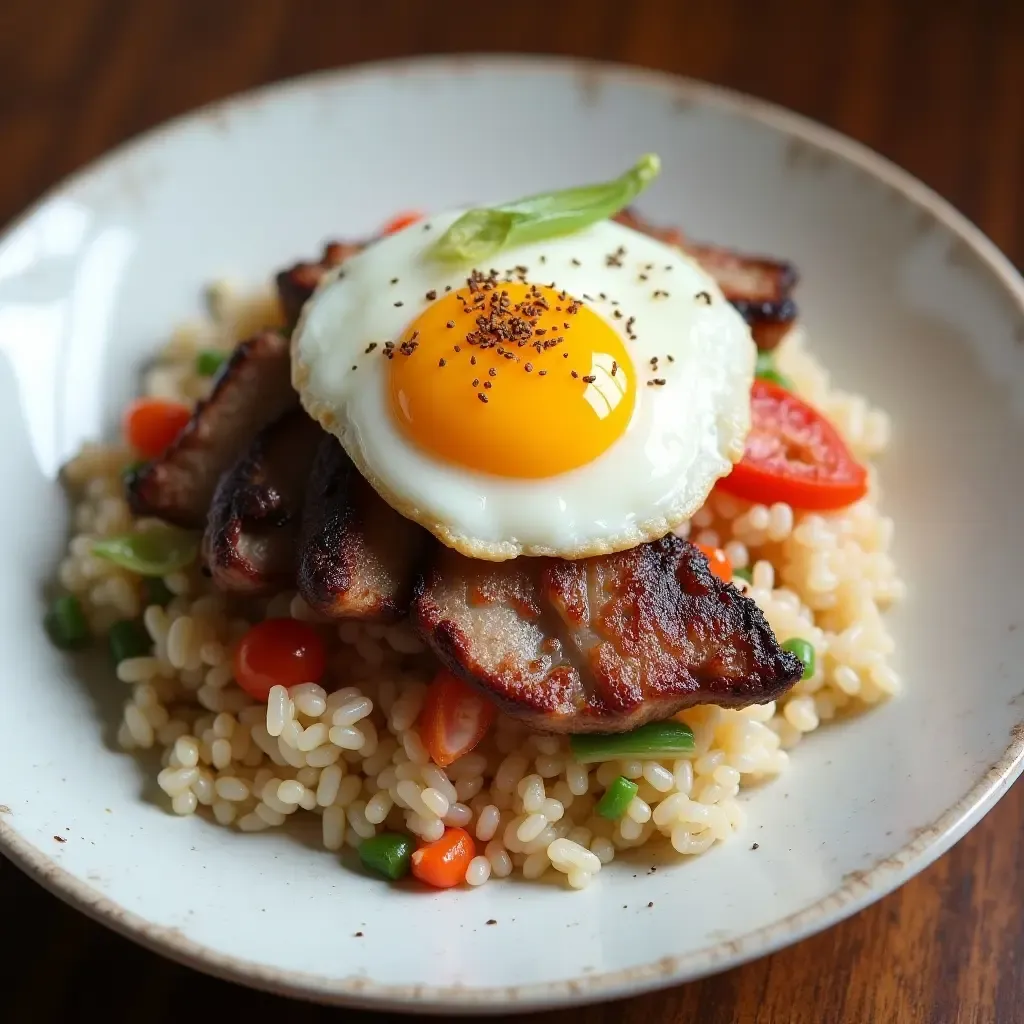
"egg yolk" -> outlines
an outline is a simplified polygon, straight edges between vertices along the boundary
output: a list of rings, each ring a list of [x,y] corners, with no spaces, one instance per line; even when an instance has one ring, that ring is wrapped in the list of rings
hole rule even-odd
[[[553,476],[593,462],[626,431],[635,405],[635,378],[624,342],[613,327],[584,303],[558,289],[516,281],[506,282],[476,274],[463,287],[440,296],[428,293],[431,303],[408,327],[399,342],[390,348],[389,382],[391,411],[402,433],[418,447],[451,464],[504,478],[539,478]]]

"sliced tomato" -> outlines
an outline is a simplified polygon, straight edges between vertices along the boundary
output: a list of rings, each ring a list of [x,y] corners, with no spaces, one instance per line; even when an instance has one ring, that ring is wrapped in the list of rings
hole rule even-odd
[[[826,511],[843,508],[862,498],[867,491],[867,471],[852,455],[838,432],[824,416],[785,388],[764,379],[756,379],[751,390],[752,423],[743,458],[717,486],[729,493],[746,500],[767,504],[785,502],[797,509]]]
[[[417,211],[405,211],[395,216],[384,225],[381,231],[381,235],[390,235],[398,232],[422,219],[424,215]]]
[[[708,560],[711,572],[724,582],[728,583],[732,581],[734,573],[731,561],[721,548],[703,544],[696,544],[697,548],[703,553]]]
[[[304,682],[318,682],[326,669],[326,655],[324,641],[317,631],[309,624],[293,619],[278,618],[265,620],[255,625],[243,636],[235,653],[233,665],[235,678],[239,686],[255,700],[266,701],[273,685],[281,685],[289,688]]]
[[[496,708],[490,700],[446,670],[441,670],[434,678],[427,690],[418,720],[418,729],[422,740],[435,764],[445,767],[473,749],[485,736],[496,715]]]
[[[166,450],[188,423],[191,417],[191,410],[183,403],[157,398],[140,398],[130,403],[123,417],[123,433],[133,448],[147,459],[159,457]]]

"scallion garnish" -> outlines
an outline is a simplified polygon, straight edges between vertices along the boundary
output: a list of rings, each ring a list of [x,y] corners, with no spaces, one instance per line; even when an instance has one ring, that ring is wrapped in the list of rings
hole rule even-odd
[[[681,722],[667,721],[647,724],[627,733],[619,734],[583,734],[570,736],[570,745],[575,759],[581,763],[586,763],[627,758],[651,759],[691,752],[694,748],[694,737],[690,727]]]

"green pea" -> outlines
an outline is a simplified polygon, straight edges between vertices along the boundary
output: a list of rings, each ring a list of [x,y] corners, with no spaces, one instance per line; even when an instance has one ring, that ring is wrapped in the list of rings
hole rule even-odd
[[[631,802],[638,792],[638,785],[622,776],[618,776],[611,784],[603,795],[596,808],[598,814],[606,819],[618,820],[624,815]]]
[[[63,595],[52,602],[44,620],[44,626],[52,642],[59,648],[65,650],[79,649],[87,645],[91,638],[88,624],[79,599],[72,595]]]
[[[410,837],[397,833],[381,833],[363,841],[359,848],[359,855],[364,866],[392,880],[397,880],[409,873],[414,845]]]
[[[814,675],[816,658],[815,648],[809,641],[798,637],[794,637],[785,641],[782,645],[782,649],[793,654],[804,664],[802,679],[809,679]]]
[[[140,657],[152,653],[152,642],[143,624],[137,620],[122,620],[115,623],[110,629],[108,635],[109,648],[112,660],[115,665],[128,658]]]
[[[202,376],[212,376],[217,373],[228,357],[227,353],[215,350],[207,349],[199,352],[196,357],[195,367],[198,374]]]

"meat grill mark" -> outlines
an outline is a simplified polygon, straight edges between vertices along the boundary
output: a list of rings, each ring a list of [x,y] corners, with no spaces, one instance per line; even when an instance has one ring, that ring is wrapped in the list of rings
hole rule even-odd
[[[298,588],[309,605],[324,615],[392,622],[406,614],[423,551],[427,549],[429,534],[391,508],[361,476],[334,436],[326,435],[320,444],[307,487],[298,569]]]
[[[236,463],[222,476],[212,502],[203,543],[203,557],[215,584],[226,591],[255,593],[293,586],[296,562],[296,546],[307,479],[323,430],[300,409],[292,410],[259,433]]]
[[[616,554],[574,561],[524,558],[502,563],[477,562],[439,546],[417,587],[411,610],[413,622],[441,660],[456,673],[489,693],[508,713],[550,732],[622,732],[696,704],[712,703],[735,707],[775,699],[798,680],[803,670],[797,658],[781,650],[759,608],[735,588],[717,579],[696,547],[672,536]]]
[[[724,296],[737,310],[749,325],[758,348],[765,351],[775,348],[798,317],[798,308],[791,295],[798,281],[797,271],[792,264],[767,257],[744,254],[726,248],[696,243],[688,240],[678,229],[655,227],[628,208],[614,217],[616,221],[668,244],[680,248],[692,257],[716,280]]]
[[[135,515],[157,517],[187,528],[202,529],[219,478],[235,461],[261,429],[298,404],[298,397],[291,385],[288,341],[277,331],[265,331],[238,345],[215,379],[209,398],[198,404],[187,426],[164,454],[130,474],[126,482],[126,497]]]

